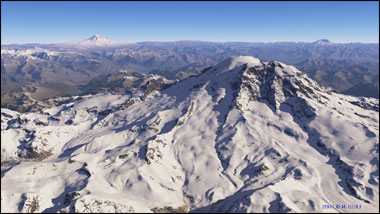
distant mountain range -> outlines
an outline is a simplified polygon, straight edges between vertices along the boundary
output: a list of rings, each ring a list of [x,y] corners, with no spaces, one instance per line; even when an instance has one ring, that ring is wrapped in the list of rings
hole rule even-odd
[[[182,79],[200,72],[205,68],[209,67],[226,58],[233,56],[248,55],[256,57],[265,61],[276,60],[295,65],[324,86],[331,87],[340,92],[347,90],[360,84],[370,83],[378,87],[379,59],[379,44],[352,43],[344,44],[334,43],[324,39],[312,43],[294,42],[259,43],[237,42],[229,42],[225,43],[194,41],[160,42],[145,42],[125,44],[111,41],[99,35],[95,35],[91,38],[79,42],[55,44],[47,44],[1,45],[1,102],[3,107],[9,104],[17,94],[28,96],[29,89],[36,87],[44,87],[44,96],[34,96],[38,99],[64,95],[75,95],[82,92],[78,86],[87,84],[95,78],[118,72],[125,69],[135,72],[158,74],[163,76],[167,79]],[[59,90],[54,86],[59,84]],[[372,96],[375,92],[367,94]],[[49,89],[53,90],[49,94]]]
[[[346,90],[359,84],[370,83],[374,85],[375,87],[378,86],[379,72],[379,62],[374,60],[372,61],[360,62],[353,60],[320,59],[308,59],[295,64],[296,67],[304,71],[311,77],[322,85],[331,87],[341,92]]]
[[[360,97],[363,96],[370,97],[379,98],[379,85],[375,85],[370,83],[360,83],[342,92],[344,94],[346,94]]]

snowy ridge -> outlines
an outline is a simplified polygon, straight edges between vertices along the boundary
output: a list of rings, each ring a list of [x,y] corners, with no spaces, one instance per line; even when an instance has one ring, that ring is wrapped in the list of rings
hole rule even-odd
[[[34,60],[38,60],[41,55],[50,56],[56,56],[60,54],[62,54],[62,52],[53,51],[37,47],[33,47],[35,48],[21,49],[2,49],[1,52],[2,57],[5,56],[20,57],[24,57],[29,58]]]
[[[252,57],[233,57],[205,70],[201,74],[176,83],[160,91],[151,90],[147,93],[138,92],[132,95],[99,94],[85,97],[79,101],[47,109],[39,113],[20,114],[6,109],[1,109],[2,171],[2,212],[34,211],[39,212],[158,212],[162,211],[229,212],[376,212],[379,208],[379,157],[379,125],[378,99],[352,97],[327,91],[296,68],[279,62],[264,62]],[[361,209],[322,209],[322,205],[339,205],[361,205]]]

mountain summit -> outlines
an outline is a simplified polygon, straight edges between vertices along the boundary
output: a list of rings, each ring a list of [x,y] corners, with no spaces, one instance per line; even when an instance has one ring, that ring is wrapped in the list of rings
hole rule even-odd
[[[87,40],[108,40],[108,39],[100,35],[96,34],[97,35],[94,35]]]
[[[104,47],[113,46],[122,45],[123,43],[111,41],[105,37],[99,35],[95,35],[85,40],[83,40],[79,42],[66,43],[67,46],[71,46],[81,48],[87,48],[100,47]]]
[[[90,41],[97,42],[95,41],[103,42],[107,42],[105,43],[109,42],[113,42],[111,40],[107,39],[107,38],[100,35],[95,35],[91,37],[86,40],[83,41]]]
[[[98,35],[94,35],[88,39],[84,40],[78,43],[81,45],[87,45],[100,46],[115,45],[120,44],[119,42],[115,42],[108,39],[102,36]]]
[[[352,205],[361,204],[360,212],[375,212],[379,209],[378,144],[379,116],[378,99],[360,98],[333,93],[322,87],[296,68],[277,61],[265,62],[250,56],[230,57],[214,66],[205,69],[198,75],[164,86],[153,79],[145,84],[144,90],[125,95],[111,94],[88,95],[69,103],[46,109],[40,112],[20,114],[6,109],[1,110],[2,164],[6,165],[2,173],[2,212],[28,212],[31,204],[39,204],[32,210],[38,212],[270,212],[324,212],[324,205]]]
[[[332,42],[327,39],[322,39],[318,40],[312,43],[317,45],[321,45],[334,44]]]

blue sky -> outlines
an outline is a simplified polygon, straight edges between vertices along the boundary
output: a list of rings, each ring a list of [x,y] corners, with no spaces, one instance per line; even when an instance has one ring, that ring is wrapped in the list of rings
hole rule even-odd
[[[1,44],[26,43],[54,43],[78,41],[88,38],[95,34],[100,34],[114,41],[124,42],[157,41],[198,40],[207,41],[236,41],[259,42],[300,41],[309,42],[324,38],[334,42],[344,43],[351,42],[379,42],[379,2],[235,2],[116,2],[13,2],[1,1]]]

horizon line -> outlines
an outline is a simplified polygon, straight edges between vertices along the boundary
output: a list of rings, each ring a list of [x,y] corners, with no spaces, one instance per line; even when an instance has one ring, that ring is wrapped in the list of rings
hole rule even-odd
[[[167,43],[174,42],[195,42],[216,43],[314,43],[321,40],[326,40],[324,39],[320,39],[313,41],[264,41],[266,42],[260,41],[218,41],[200,40],[196,40],[184,39],[182,40],[167,40],[169,41],[161,40],[144,41],[126,42],[121,42],[110,40],[111,41],[120,43],[120,45],[131,44],[144,43],[149,42],[156,43],[160,43],[169,42]],[[36,44],[43,45],[52,45],[65,44],[74,43],[75,41],[73,42],[66,42],[46,43],[33,42],[27,43],[9,43],[3,44],[5,43],[1,42],[1,45],[38,45]],[[379,41],[375,42],[333,42],[327,39],[331,44],[353,44],[357,43],[366,44],[379,44]],[[83,40],[80,41],[82,41],[89,40],[87,39]]]

